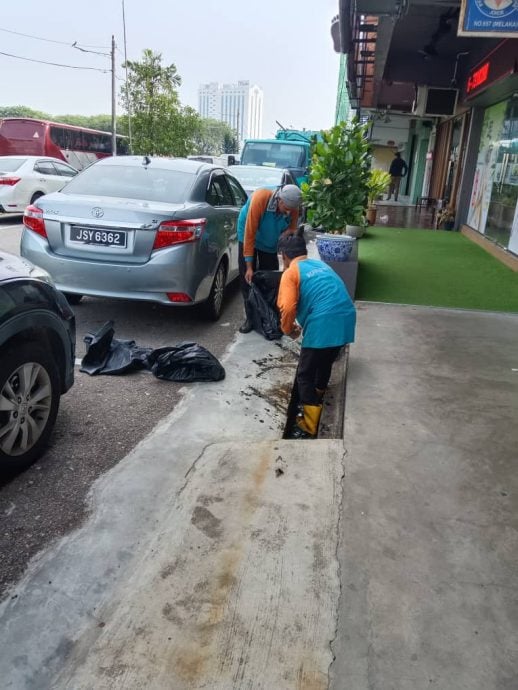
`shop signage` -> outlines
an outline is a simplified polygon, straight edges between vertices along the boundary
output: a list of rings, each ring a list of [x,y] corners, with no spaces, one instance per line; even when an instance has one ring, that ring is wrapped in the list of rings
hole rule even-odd
[[[466,89],[466,93],[468,94],[484,85],[488,80],[490,65],[489,61],[472,71],[469,76],[467,82]]]
[[[514,58],[512,51],[507,50],[508,41],[503,41],[500,45],[485,58],[484,61],[479,63],[470,70],[465,86],[466,97],[469,99],[480,93],[496,82],[509,75],[513,74],[515,69]]]
[[[461,9],[457,32],[459,36],[505,37],[518,38],[518,0],[461,0]]]

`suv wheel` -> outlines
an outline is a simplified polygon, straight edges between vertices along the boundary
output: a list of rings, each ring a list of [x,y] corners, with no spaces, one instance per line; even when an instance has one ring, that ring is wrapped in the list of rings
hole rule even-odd
[[[224,296],[226,281],[226,269],[224,264],[222,261],[218,267],[213,282],[209,297],[205,303],[204,308],[205,314],[208,319],[213,321],[217,321],[221,314]]]
[[[54,425],[58,411],[60,396],[59,374],[56,365],[43,348],[36,344],[26,343],[13,352],[2,354],[0,368],[0,468],[17,470],[25,468],[33,462],[42,454]]]

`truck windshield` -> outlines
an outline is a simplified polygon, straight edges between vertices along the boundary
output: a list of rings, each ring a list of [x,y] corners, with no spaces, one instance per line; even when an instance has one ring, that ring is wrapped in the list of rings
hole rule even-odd
[[[241,158],[241,165],[257,165],[281,168],[302,168],[306,166],[306,153],[307,147],[302,145],[278,143],[256,142],[246,142]]]

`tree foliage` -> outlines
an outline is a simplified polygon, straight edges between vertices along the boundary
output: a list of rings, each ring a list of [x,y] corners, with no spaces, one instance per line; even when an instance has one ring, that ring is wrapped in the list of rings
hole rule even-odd
[[[216,156],[222,153],[237,153],[238,149],[238,141],[235,133],[227,123],[209,118],[202,118],[200,122],[200,127],[195,137],[195,154],[214,155]]]
[[[322,226],[325,231],[342,231],[346,225],[362,225],[364,213],[368,198],[371,162],[370,147],[367,137],[367,125],[362,125],[356,120],[350,123],[343,122],[327,131],[322,132],[322,141],[313,141],[309,184],[302,184],[303,200],[308,210],[309,218],[314,225]]]
[[[162,65],[162,55],[149,49],[144,49],[141,61],[128,61],[123,65],[127,70],[128,77],[127,83],[121,87],[120,98],[122,105],[131,116],[132,140],[133,152],[139,154],[184,156],[194,151],[196,137],[200,129],[200,118],[192,108],[182,106],[179,99],[178,88],[182,83],[175,64]]]

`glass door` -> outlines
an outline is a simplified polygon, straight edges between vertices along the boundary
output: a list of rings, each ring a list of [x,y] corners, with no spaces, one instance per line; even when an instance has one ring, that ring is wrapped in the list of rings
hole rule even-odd
[[[512,98],[507,105],[501,136],[494,144],[497,148],[496,159],[486,225],[485,234],[502,246],[508,248],[518,200],[518,98]]]

